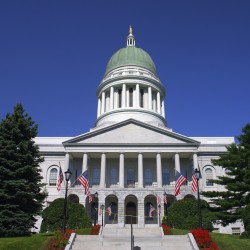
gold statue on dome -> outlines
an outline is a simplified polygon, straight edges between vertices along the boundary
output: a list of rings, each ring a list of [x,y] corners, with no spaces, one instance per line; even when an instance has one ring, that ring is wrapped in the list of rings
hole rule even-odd
[[[130,24],[129,34],[133,35],[132,34],[132,28]]]

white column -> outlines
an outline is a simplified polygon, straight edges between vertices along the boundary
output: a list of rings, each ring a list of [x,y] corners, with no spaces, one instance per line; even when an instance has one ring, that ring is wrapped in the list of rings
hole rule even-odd
[[[111,94],[107,93],[106,98],[105,111],[108,112],[110,108],[110,95]]]
[[[152,89],[149,85],[148,90],[148,107],[151,111],[152,109]]]
[[[139,188],[143,188],[143,156],[140,152],[138,155],[138,186]]]
[[[105,188],[105,181],[106,165],[106,154],[104,153],[102,153],[101,158],[101,166],[100,181],[100,188]]]
[[[162,169],[161,158],[161,154],[159,153],[157,153],[156,157],[157,173],[157,183],[159,188],[163,187],[162,186]]]
[[[121,188],[124,188],[124,154],[122,153],[120,153],[119,166],[119,184]]]
[[[126,91],[126,107],[129,107],[129,101],[130,103],[129,99],[130,95],[129,97],[129,86]]]
[[[198,169],[198,162],[197,155],[195,152],[193,155],[193,167],[194,169]]]
[[[84,153],[83,156],[82,172],[82,173],[86,171],[87,169],[87,165],[88,157],[87,153]]]
[[[162,100],[162,115],[165,119],[165,109],[164,100]]]
[[[114,106],[114,87],[111,87],[110,90],[110,110],[113,110]]]
[[[136,107],[140,107],[140,97],[139,84],[136,84]]]
[[[101,112],[101,101],[99,97],[98,98],[98,105],[97,114],[97,118],[100,116]]]
[[[122,86],[122,108],[125,108],[126,100],[126,86],[124,83]]]
[[[161,107],[160,96],[160,92],[157,92],[157,113],[161,114]]]
[[[175,153],[175,170],[179,172],[180,174],[180,163],[179,154],[177,153]]]
[[[103,114],[105,111],[105,93],[103,90],[102,95],[102,102],[101,113]]]

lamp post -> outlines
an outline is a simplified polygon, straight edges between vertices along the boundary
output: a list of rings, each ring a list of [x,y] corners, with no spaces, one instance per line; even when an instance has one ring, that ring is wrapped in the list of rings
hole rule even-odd
[[[64,205],[64,210],[63,225],[63,232],[65,235],[66,225],[66,221],[67,205],[67,199],[68,185],[68,181],[69,181],[72,174],[72,173],[68,168],[68,170],[64,172],[65,176],[66,184],[65,194]]]
[[[159,228],[160,226],[160,212],[161,206],[162,205],[158,204],[158,218]]]
[[[103,226],[103,217],[104,205],[102,203],[101,207],[102,213],[102,228]]]
[[[97,206],[98,200],[98,193],[97,192],[94,194],[95,200],[94,215],[94,226],[96,226],[96,222],[97,218],[95,217],[97,217],[97,213],[98,205]]]
[[[195,176],[197,180],[197,190],[198,206],[198,210],[199,224],[199,228],[203,229],[202,228],[202,216],[201,212],[200,199],[199,184],[199,179],[201,178],[201,174],[199,169],[196,168],[194,171],[195,171]]]

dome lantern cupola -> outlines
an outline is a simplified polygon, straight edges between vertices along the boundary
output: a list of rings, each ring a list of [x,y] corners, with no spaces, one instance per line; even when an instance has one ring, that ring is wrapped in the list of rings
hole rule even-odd
[[[129,119],[133,119],[157,126],[164,127],[166,128],[167,123],[165,119],[165,109],[164,105],[165,93],[165,89],[157,75],[155,64],[148,53],[142,49],[135,46],[135,38],[132,32],[132,28],[130,25],[129,33],[127,37],[127,46],[118,50],[117,52],[112,55],[107,65],[104,77],[97,89],[98,105],[97,113],[96,128],[106,126]]]
[[[135,46],[135,39],[132,33],[132,28],[130,24],[129,35],[127,37],[127,46]]]

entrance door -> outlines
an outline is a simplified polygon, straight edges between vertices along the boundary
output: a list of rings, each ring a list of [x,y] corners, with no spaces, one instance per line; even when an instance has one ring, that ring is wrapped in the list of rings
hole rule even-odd
[[[126,209],[126,224],[137,224],[136,221],[137,221],[136,214],[136,204],[133,202],[129,202],[128,204],[127,202]]]

